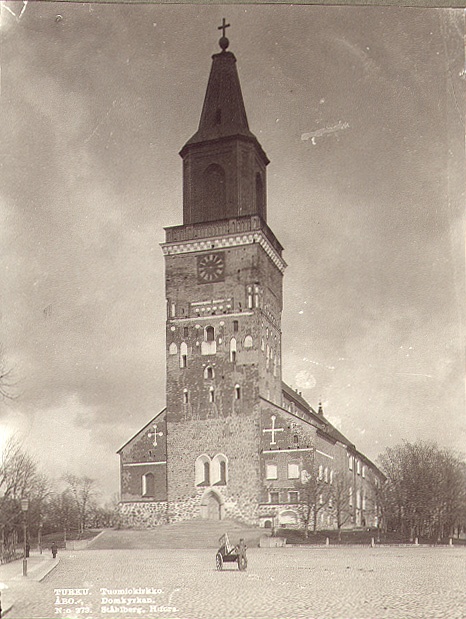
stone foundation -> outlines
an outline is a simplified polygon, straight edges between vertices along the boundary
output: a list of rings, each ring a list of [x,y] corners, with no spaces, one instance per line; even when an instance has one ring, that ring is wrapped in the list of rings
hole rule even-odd
[[[118,507],[118,522],[120,527],[125,528],[137,528],[144,529],[153,528],[167,523],[167,502],[131,502],[129,503],[120,503]]]
[[[214,490],[220,501],[222,513],[222,520],[228,519],[232,519],[240,521],[248,525],[258,525],[258,518],[257,514],[258,506],[253,497],[249,497],[247,493],[242,498],[241,505],[235,498],[228,495],[226,489],[215,488]],[[188,498],[183,501],[174,501],[169,503],[168,512],[168,519],[170,523],[202,518],[202,500],[206,492],[211,492],[210,488],[203,488],[202,490],[198,489],[196,495]]]

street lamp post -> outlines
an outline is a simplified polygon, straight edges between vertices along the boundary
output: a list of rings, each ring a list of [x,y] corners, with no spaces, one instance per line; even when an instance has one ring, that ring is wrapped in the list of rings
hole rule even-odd
[[[27,535],[27,522],[26,518],[29,505],[29,501],[26,497],[21,500],[21,507],[23,514],[23,572],[23,576],[27,576],[27,560],[26,556],[27,552],[26,553]]]

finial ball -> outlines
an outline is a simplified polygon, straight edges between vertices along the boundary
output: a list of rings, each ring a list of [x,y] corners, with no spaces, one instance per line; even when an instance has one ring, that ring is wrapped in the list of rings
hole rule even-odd
[[[222,36],[219,41],[219,44],[222,50],[224,51],[228,48],[229,44],[229,40],[227,37],[223,36]]]

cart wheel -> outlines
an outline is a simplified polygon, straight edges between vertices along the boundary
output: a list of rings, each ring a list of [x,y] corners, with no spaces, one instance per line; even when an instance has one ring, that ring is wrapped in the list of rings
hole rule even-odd
[[[238,567],[240,571],[242,571],[246,570],[247,566],[247,560],[245,556],[239,556],[238,559]]]
[[[220,553],[217,553],[216,556],[216,566],[217,570],[221,571],[223,568],[223,561],[222,557]]]

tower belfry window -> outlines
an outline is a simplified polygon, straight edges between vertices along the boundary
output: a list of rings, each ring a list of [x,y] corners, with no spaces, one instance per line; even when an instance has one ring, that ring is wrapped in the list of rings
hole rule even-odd
[[[261,176],[258,172],[256,175],[256,209],[259,215],[261,215],[265,220],[264,188]]]
[[[226,214],[226,178],[224,169],[217,164],[210,164],[205,170],[203,176],[203,199],[204,221],[213,221],[223,219]]]
[[[214,341],[215,337],[215,332],[213,327],[209,326],[206,329],[206,340],[207,342],[211,342]]]

